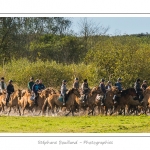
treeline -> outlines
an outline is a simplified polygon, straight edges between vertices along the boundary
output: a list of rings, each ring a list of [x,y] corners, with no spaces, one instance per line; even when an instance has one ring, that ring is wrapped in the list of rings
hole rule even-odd
[[[59,87],[63,79],[67,79],[69,86],[71,86],[74,78],[79,76],[80,82],[85,78],[87,78],[91,86],[98,85],[101,78],[112,81],[114,83],[118,77],[123,78],[123,86],[126,87],[132,86],[137,78],[150,81],[149,72],[150,74],[150,35],[148,34],[125,35],[121,36],[112,36],[106,35],[108,28],[101,28],[92,24],[85,19],[80,22],[80,35],[77,35],[71,28],[72,21],[67,18],[59,17],[22,18],[16,17],[5,17],[7,18],[0,17],[0,65],[1,76],[5,76],[6,80],[13,79],[18,86],[22,87],[26,87],[29,77],[33,76],[36,78],[42,78],[44,83],[49,86]]]

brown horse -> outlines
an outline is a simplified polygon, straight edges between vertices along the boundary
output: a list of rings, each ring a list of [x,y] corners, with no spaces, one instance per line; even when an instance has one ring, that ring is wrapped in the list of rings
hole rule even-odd
[[[97,103],[99,104],[99,108],[100,109],[99,111],[98,109],[99,113],[101,109],[101,113],[103,115],[105,111],[105,115],[107,115],[109,108],[110,110],[110,115],[113,113],[114,103],[113,99],[114,95],[118,95],[119,93],[119,91],[117,87],[116,86],[112,86],[111,89],[106,92],[106,99],[104,101],[104,106],[101,106],[101,104],[100,106],[101,102]]]
[[[136,97],[137,96],[136,92],[134,88],[129,88],[125,90],[124,89],[121,93],[121,97],[120,95],[117,105],[116,111],[117,113],[121,113],[122,115],[122,109],[123,111],[124,116],[125,114],[125,110],[127,109],[125,109],[127,105],[130,105],[132,101],[131,102],[131,98]]]
[[[46,98],[50,95],[48,94],[51,94],[51,90],[48,88],[45,89],[40,92],[39,93],[39,97],[38,95],[37,102],[38,106],[35,106],[34,104],[34,100],[32,100],[30,99],[32,95],[33,94],[29,91],[27,89],[24,95],[19,102],[19,103],[22,108],[22,115],[24,115],[24,113],[25,109],[29,109],[32,113],[32,115],[34,115],[33,112],[33,108],[35,108],[35,111],[39,110],[39,114],[38,115],[41,113],[42,107]]]
[[[54,110],[57,106],[57,108],[59,107],[66,107],[66,109],[69,110],[69,113],[65,115],[68,116],[71,111],[73,116],[74,116],[74,105],[76,97],[80,97],[80,94],[78,90],[73,88],[71,89],[70,89],[66,95],[66,102],[65,106],[63,106],[63,103],[60,98],[60,94],[56,93],[58,94],[54,94],[50,95],[49,96],[44,103],[42,110],[42,114],[44,114],[45,110],[45,109],[47,106],[51,108],[52,114],[53,116],[54,114]]]
[[[144,113],[145,114],[147,114],[147,110],[150,109],[150,87],[149,85],[143,93],[143,97],[144,96],[142,105]]]
[[[17,90],[10,95],[10,97],[7,107],[9,108],[8,115],[10,114],[11,110],[12,107],[16,107],[18,109],[19,113],[20,116],[21,114],[18,102],[19,100],[20,98],[21,100],[21,90],[19,89]],[[6,106],[6,93],[3,93],[0,98],[1,100],[2,111],[4,111],[4,106]]]
[[[1,94],[0,92],[0,111],[3,112],[4,112],[4,107],[6,104],[5,100],[6,98],[6,92],[4,90]]]
[[[80,98],[76,98],[76,104],[78,104],[79,112],[79,116],[82,108],[84,110],[84,114],[87,109],[88,111],[88,116],[90,114],[94,115],[95,101],[97,94],[102,94],[102,92],[100,88],[101,87],[96,86],[98,87],[94,87],[89,93],[87,97],[87,99],[83,104],[83,98],[82,97]]]
[[[127,114],[131,114],[135,112],[137,114],[139,110],[139,106],[141,105],[139,101],[140,100],[135,100],[133,96],[129,96],[129,98],[127,104]]]

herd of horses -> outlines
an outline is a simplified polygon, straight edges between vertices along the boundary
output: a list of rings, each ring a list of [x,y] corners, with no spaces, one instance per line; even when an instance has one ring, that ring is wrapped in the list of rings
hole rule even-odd
[[[9,102],[6,107],[6,93],[5,91],[1,93],[0,94],[0,111],[1,115],[5,114],[9,115],[12,111],[12,109],[21,116],[25,115],[25,110],[27,114],[28,113],[32,113],[32,115],[41,115],[43,116],[47,114],[50,116],[51,115],[56,115],[60,113],[60,112],[67,116],[67,115],[72,114],[73,117],[75,114],[80,115],[129,115],[133,114],[134,115],[145,114],[149,113],[150,107],[150,86],[144,91],[143,92],[144,97],[142,103],[140,103],[138,99],[136,100],[137,95],[135,89],[133,88],[129,88],[120,92],[116,86],[112,86],[112,88],[111,89],[107,91],[106,96],[104,103],[104,105],[101,105],[101,95],[103,95],[102,91],[99,87],[95,87],[89,90],[89,92],[86,101],[85,101],[83,97],[84,97],[79,89],[76,89],[72,88],[67,92],[65,105],[63,105],[63,102],[59,100],[60,96],[60,91],[55,90],[55,89],[50,87],[43,90],[39,92],[39,95],[37,100],[38,106],[34,105],[34,101],[30,99],[33,93],[28,90],[21,90],[19,89],[12,93],[10,97]],[[117,94],[118,98],[117,103],[114,103],[113,96]]]

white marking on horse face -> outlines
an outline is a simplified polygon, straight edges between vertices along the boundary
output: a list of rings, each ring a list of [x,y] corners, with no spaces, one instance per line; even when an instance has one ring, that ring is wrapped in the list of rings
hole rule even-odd
[[[101,99],[101,95],[97,95],[96,98],[96,100],[100,100]]]

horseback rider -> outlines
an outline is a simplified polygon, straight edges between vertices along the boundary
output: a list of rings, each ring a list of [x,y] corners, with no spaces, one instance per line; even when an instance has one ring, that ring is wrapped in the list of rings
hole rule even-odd
[[[137,79],[134,86],[136,92],[139,100],[142,104],[143,97],[144,98],[142,90],[140,83],[140,79]]]
[[[106,87],[106,91],[110,90],[112,86],[111,80],[110,82],[109,80],[106,84],[105,89]]]
[[[7,86],[5,82],[4,81],[4,77],[1,77],[0,86],[0,93],[1,93],[8,88],[7,87]]]
[[[79,89],[79,82],[78,78],[75,78],[75,80],[73,84],[73,88],[78,89]]]
[[[41,78],[39,81],[39,90],[41,90],[45,89],[44,83],[43,85]]]
[[[121,81],[123,80],[120,78],[118,78],[116,83],[115,84],[116,87],[118,88],[119,92],[122,92],[123,88],[122,87]],[[114,100],[114,104],[116,104],[119,97],[120,96],[114,95],[113,100]]]
[[[147,87],[148,87],[147,82],[148,81],[144,80],[142,86],[141,84],[141,88],[145,91]]]
[[[82,94],[84,94],[84,101],[83,102],[87,100],[88,93],[89,89],[87,79],[84,79],[82,84],[81,87]]]
[[[10,79],[6,89],[7,93],[6,98],[6,107],[8,103],[9,102],[10,96],[14,91],[14,87],[12,83],[14,81],[11,80]]]
[[[101,101],[101,105],[104,105],[104,101],[106,97],[106,92],[105,83],[104,85],[105,80],[103,79],[102,78],[99,86],[101,89],[103,93],[103,97]]]
[[[32,77],[30,77],[30,81],[28,83],[28,87],[29,91],[32,91],[32,88],[34,84],[34,80],[33,82],[34,78]]]
[[[66,93],[68,90],[66,87],[66,82],[68,81],[64,80],[62,81],[61,90],[61,94],[63,97],[63,105],[65,105],[65,101]]]
[[[117,86],[119,91],[121,92],[122,90],[122,84],[121,83],[122,79],[120,78],[118,78],[116,84],[115,82],[115,86]]]
[[[40,90],[39,85],[39,81],[40,80],[36,79],[34,84],[32,88],[32,92],[34,93],[34,103],[37,107],[38,105],[37,100],[39,95],[38,91]]]

